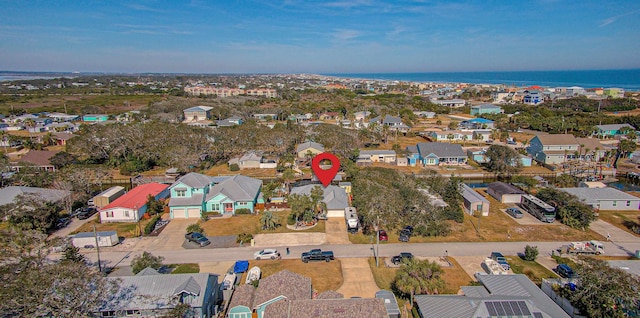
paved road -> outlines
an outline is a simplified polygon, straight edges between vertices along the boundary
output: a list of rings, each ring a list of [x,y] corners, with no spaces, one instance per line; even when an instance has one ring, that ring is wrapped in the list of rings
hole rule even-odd
[[[500,251],[506,255],[515,255],[523,252],[526,245],[537,246],[541,255],[547,255],[567,242],[495,242],[479,243],[457,242],[455,243],[410,243],[384,244],[379,246],[379,256],[384,257],[390,257],[402,252],[410,252],[417,256],[432,257],[443,256],[446,250],[450,256],[490,255],[491,251]],[[254,252],[262,248],[256,247],[244,247],[205,249],[184,249],[168,250],[154,249],[150,245],[148,251],[155,255],[164,257],[165,264],[193,263],[227,261],[232,261],[242,259],[251,259]],[[291,254],[282,256],[286,259],[296,259],[303,252],[313,248],[321,248],[325,250],[332,250],[337,258],[360,258],[373,256],[374,245],[362,244],[339,244],[335,245],[314,245],[294,246],[290,247]],[[102,248],[100,255],[103,264],[110,267],[117,266],[128,266],[133,256],[140,252],[111,251],[107,248]],[[640,250],[640,241],[626,242],[618,244],[614,242],[605,242],[606,255],[615,256],[624,256],[633,255],[636,250]],[[96,251],[84,251],[93,262],[97,261]]]

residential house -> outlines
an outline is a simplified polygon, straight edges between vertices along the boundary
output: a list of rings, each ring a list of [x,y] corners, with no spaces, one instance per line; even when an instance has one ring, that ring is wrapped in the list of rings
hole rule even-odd
[[[288,271],[284,270],[260,280],[257,288],[247,284],[237,287],[229,304],[228,318],[246,318],[250,317],[265,318],[303,318],[324,317],[347,318],[355,317],[388,318],[389,316],[382,298],[355,298],[345,299],[342,294],[332,291],[323,292],[314,297],[310,278]]]
[[[620,88],[607,88],[603,89],[603,96],[605,96],[615,98],[624,98],[624,89]]]
[[[214,107],[206,106],[195,106],[183,110],[184,116],[184,122],[191,122],[205,120],[211,120],[211,111]]]
[[[354,120],[359,121],[364,121],[367,117],[371,115],[371,112],[369,111],[360,111],[354,113]]]
[[[520,203],[522,195],[527,193],[526,192],[510,184],[502,182],[494,182],[487,185],[487,193],[497,200],[502,203]]]
[[[501,104],[505,103],[507,99],[511,97],[512,95],[512,93],[511,92],[501,91],[496,91],[491,93],[491,97],[494,102]]]
[[[408,158],[404,157],[398,157],[396,160],[396,165],[399,166],[408,166]]]
[[[449,130],[444,131],[433,131],[429,132],[428,136],[432,141],[437,142],[444,141],[451,142],[455,141],[456,142],[465,142],[473,140],[473,131]]]
[[[489,216],[489,202],[486,198],[476,191],[467,185],[462,183],[461,187],[463,200],[463,205],[465,210],[468,214],[473,215],[477,212],[481,213],[482,216]]]
[[[535,90],[527,91],[528,90],[524,91],[524,95],[522,101],[525,104],[532,105],[536,105],[540,104],[544,102],[544,96],[539,91]]]
[[[499,106],[491,104],[480,104],[482,105],[471,106],[470,114],[474,116],[478,116],[484,114],[500,114],[504,112],[502,108]]]
[[[389,318],[400,318],[401,314],[399,306],[397,300],[395,296],[391,291],[385,290],[380,290],[376,292],[375,297],[383,300]]]
[[[200,218],[203,212],[217,212],[227,214],[235,214],[238,209],[247,209],[253,214],[256,205],[260,203],[264,203],[261,193],[262,181],[260,180],[240,175],[212,177],[195,173],[189,173],[180,178],[173,184],[169,188],[171,192],[171,199],[169,203],[171,218]]]
[[[572,134],[540,134],[531,139],[527,151],[536,161],[546,164],[558,164],[563,163],[569,160],[578,159],[575,155],[579,150],[580,145],[577,139]]]
[[[312,157],[318,154],[325,152],[324,146],[322,144],[310,141],[297,145],[296,149],[296,153],[298,158],[305,158],[309,155]]]
[[[482,118],[476,118],[472,119],[466,120],[460,122],[459,127],[465,129],[473,129],[471,130],[480,129],[489,129],[489,130],[494,128],[494,121]]]
[[[414,166],[418,164],[425,166],[442,165],[455,165],[466,164],[467,158],[460,144],[455,144],[435,142],[425,142],[423,143],[419,143],[415,146],[407,146],[409,165]]]
[[[445,106],[453,108],[458,108],[463,107],[466,105],[466,101],[463,99],[442,99],[444,100],[437,99],[433,99],[434,98],[430,99],[431,103],[443,106]]]
[[[19,171],[23,167],[34,167],[40,170],[47,171],[55,171],[56,169],[54,165],[50,163],[50,159],[58,153],[57,151],[51,151],[31,150],[21,158],[18,161],[17,165],[12,166],[12,170]]]
[[[138,222],[147,211],[147,202],[149,197],[151,196],[158,200],[167,198],[169,194],[168,185],[157,183],[149,183],[139,185],[123,195],[119,197],[109,204],[100,209],[100,223],[113,222]]]
[[[624,131],[628,129],[628,130],[635,131],[635,128],[629,124],[623,123],[625,124],[618,124],[600,125],[596,125],[597,130],[595,134],[599,137],[604,138],[612,138],[619,137],[624,135]]]
[[[60,202],[68,197],[72,192],[65,190],[57,190],[42,188],[35,187],[15,186],[9,186],[0,189],[0,206],[11,204],[20,196],[25,196],[39,198],[37,199],[52,202]]]
[[[65,146],[68,140],[74,137],[74,135],[70,133],[53,133],[53,138],[54,136],[57,145],[61,146]]]
[[[79,119],[79,115],[71,115],[64,113],[50,113],[46,115],[54,120],[52,121],[59,122],[70,122],[75,121]]]
[[[227,163],[230,165],[237,164],[240,169],[250,169],[261,168],[262,155],[257,153],[253,151],[250,151],[241,156],[242,157],[233,158]]]
[[[608,147],[602,144],[599,139],[595,138],[582,138],[578,137],[575,139],[579,142],[580,148],[579,153],[582,160],[598,162],[606,156],[607,151]]]
[[[640,208],[640,198],[614,188],[609,187],[601,188],[591,188],[580,187],[576,188],[559,188],[559,190],[566,192],[575,196],[582,200],[585,203],[593,207],[596,211],[600,210],[625,211],[638,211]]]
[[[334,120],[339,118],[340,117],[340,113],[336,112],[327,112],[320,114],[318,117],[319,120]]]
[[[525,317],[548,318],[569,318],[570,316],[529,279],[526,275],[518,274],[514,275],[476,275],[481,286],[461,286],[461,293],[449,295],[442,294],[438,295],[416,295],[414,298],[420,317],[425,318],[435,318],[448,317],[465,318],[488,317]]]
[[[492,131],[488,129],[482,129],[478,130],[474,130],[473,132],[472,139],[474,142],[486,142],[493,139],[491,139]]]
[[[252,115],[253,118],[259,121],[274,120],[275,120],[278,118],[278,114],[274,113],[257,113]]]
[[[104,122],[109,120],[109,115],[105,114],[88,114],[82,116],[82,121],[85,122]]]
[[[350,206],[349,199],[345,190],[345,189],[339,186],[331,185],[324,187],[319,184],[310,184],[305,186],[295,187],[292,188],[290,194],[311,195],[311,192],[314,187],[321,187],[323,190],[323,197],[322,202],[326,203],[327,217],[337,217],[344,218],[344,209]]]
[[[423,111],[413,111],[414,115],[415,115],[420,118],[424,118],[431,119],[435,118],[436,114],[435,112]]]
[[[217,121],[216,124],[218,127],[229,127],[239,125],[241,125],[243,122],[242,118],[241,118],[237,116],[233,116],[228,118],[220,120]]]
[[[119,289],[109,300],[100,307],[96,315],[100,317],[167,317],[176,306],[182,304],[188,305],[190,312],[189,317],[205,318],[218,317],[218,304],[221,300],[221,294],[218,282],[218,275],[207,273],[169,274],[160,274],[151,268],[147,268],[133,276],[107,277],[107,279],[116,283]]]
[[[379,116],[371,119],[368,124],[375,123],[379,123],[380,125],[389,127],[389,131],[398,131],[404,133],[408,132],[411,128],[409,126],[403,123],[401,118],[396,116],[387,115],[383,118]]]
[[[379,149],[377,150],[360,150],[359,155],[357,162],[361,161],[367,163],[379,162],[386,163],[390,164],[396,162],[397,156],[395,150],[383,150]]]

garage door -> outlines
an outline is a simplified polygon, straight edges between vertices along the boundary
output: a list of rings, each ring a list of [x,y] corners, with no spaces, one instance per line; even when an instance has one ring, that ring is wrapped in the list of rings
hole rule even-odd
[[[186,218],[186,210],[184,209],[174,209],[173,212],[173,218]]]
[[[187,210],[187,218],[200,218],[201,215],[200,210],[199,208],[190,208],[188,209]]]

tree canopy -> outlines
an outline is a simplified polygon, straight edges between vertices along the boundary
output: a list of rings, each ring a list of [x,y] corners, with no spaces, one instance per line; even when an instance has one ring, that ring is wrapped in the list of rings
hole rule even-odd
[[[499,176],[510,176],[517,173],[522,169],[522,165],[519,153],[513,149],[507,146],[497,145],[491,145],[486,152],[486,155],[490,161],[486,164],[487,169],[492,172],[497,174]]]
[[[556,218],[560,220],[560,222],[573,228],[584,230],[588,229],[590,223],[597,219],[592,207],[584,203],[578,198],[575,196],[557,189],[545,187],[539,190],[536,196],[542,200],[556,207]]]

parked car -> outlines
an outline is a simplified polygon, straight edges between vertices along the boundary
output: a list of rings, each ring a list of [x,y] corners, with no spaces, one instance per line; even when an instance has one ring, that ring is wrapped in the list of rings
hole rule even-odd
[[[572,269],[571,267],[570,267],[566,264],[560,264],[556,267],[556,271],[561,277],[568,278],[573,278],[575,277],[575,273]]]
[[[405,228],[406,229],[401,230],[399,234],[399,241],[403,242],[407,242],[409,241],[412,234],[413,233],[409,230]]]
[[[517,208],[513,207],[506,209],[507,214],[508,214],[517,219],[519,219],[523,217],[523,213]]]
[[[385,230],[379,230],[378,233],[379,241],[388,241],[388,236]]]
[[[334,259],[334,255],[332,251],[323,251],[320,249],[313,249],[308,252],[305,252],[301,254],[301,259],[304,263],[308,263],[310,261],[320,261],[325,260],[323,261],[329,262]]]
[[[263,249],[263,250],[255,252],[254,255],[254,259],[258,260],[267,259],[280,259],[281,256],[279,252],[275,249]]]
[[[97,213],[97,209],[90,207],[86,208],[84,208],[77,214],[77,218],[82,220],[83,219],[87,219]]]
[[[497,262],[506,270],[510,270],[510,265],[505,258],[502,253],[498,252],[492,252],[491,255],[491,259],[492,259]]]
[[[413,254],[408,252],[401,252],[400,254],[393,257],[392,260],[391,260],[393,264],[397,265],[401,264],[404,259],[413,259]]]
[[[64,218],[60,218],[56,224],[56,229],[61,229],[67,226],[71,223],[71,219],[67,217],[62,217]]]
[[[190,232],[185,235],[185,237],[189,242],[193,242],[199,244],[201,248],[202,247],[211,244],[207,237],[200,233],[196,232]]]

